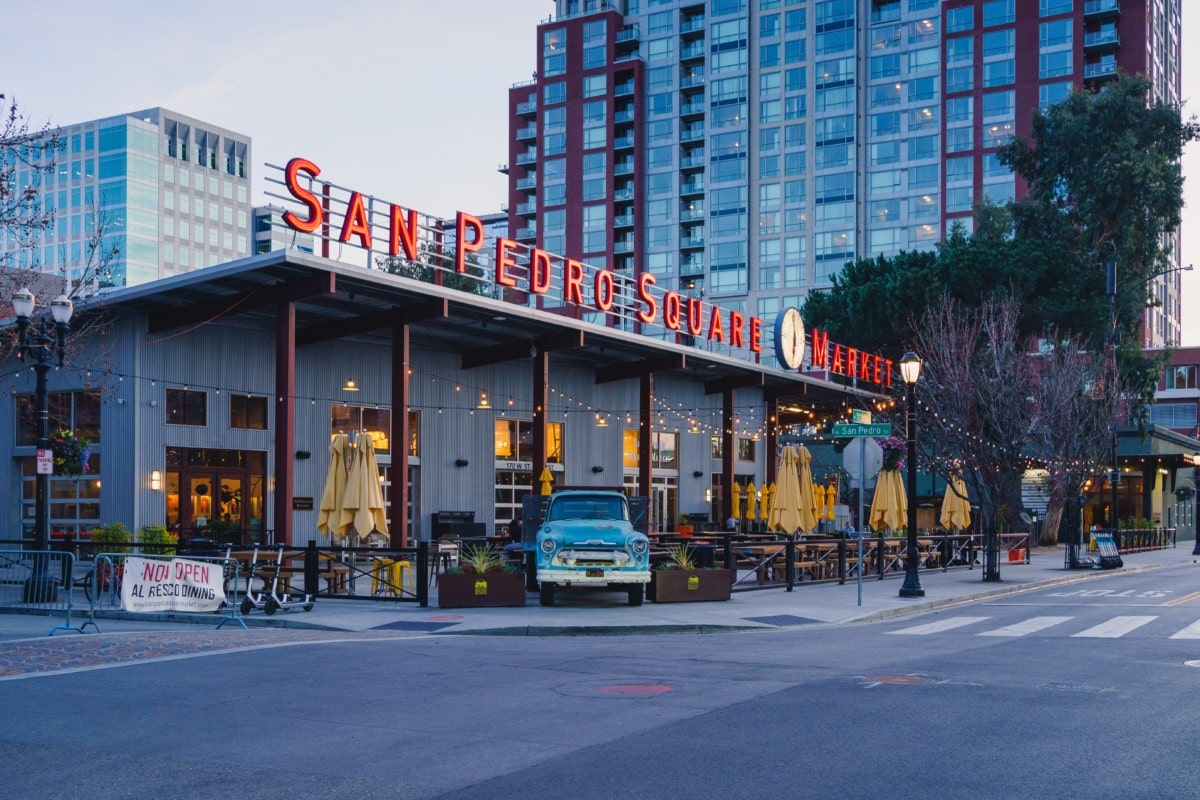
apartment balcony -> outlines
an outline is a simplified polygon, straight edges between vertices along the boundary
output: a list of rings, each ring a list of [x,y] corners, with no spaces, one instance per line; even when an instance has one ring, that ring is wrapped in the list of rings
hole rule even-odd
[[[679,218],[681,222],[704,220],[706,212],[702,202],[688,207],[681,208],[679,214]]]
[[[703,59],[707,51],[705,44],[702,40],[698,40],[683,47],[680,54],[681,61],[685,62],[696,59]]]
[[[635,137],[631,134],[620,137],[614,138],[613,145],[615,150],[619,150],[632,149],[635,145]]]
[[[538,104],[535,96],[535,98],[517,105],[516,110],[517,114],[524,116],[531,116],[536,114],[538,108]]]
[[[1086,53],[1099,53],[1117,50],[1120,46],[1119,35],[1115,27],[1107,27],[1103,30],[1085,33],[1084,42],[1084,49]]]
[[[536,240],[537,234],[537,230],[536,226],[527,226],[516,230],[516,239],[519,241]]]
[[[1120,16],[1121,13],[1119,0],[1085,0],[1083,10],[1085,22],[1095,19],[1106,19]]]
[[[612,195],[614,202],[629,202],[634,200],[635,194],[633,188],[621,188],[615,190]]]
[[[517,204],[516,209],[516,214],[524,216],[529,216],[537,214],[537,205],[536,201],[528,201]]]
[[[687,278],[699,276],[703,276],[705,271],[704,261],[702,255],[693,253],[681,259],[679,270],[680,278]]]
[[[626,107],[620,109],[615,112],[613,116],[613,120],[614,124],[628,123],[635,121],[635,111],[633,105],[631,104]]]
[[[707,108],[706,104],[702,98],[700,99],[689,99],[688,102],[681,104],[679,111],[681,117],[685,118],[705,115]]]
[[[635,88],[634,80],[628,80],[614,85],[614,96],[629,96],[634,94]]]
[[[679,137],[680,142],[687,142],[702,141],[705,136],[705,126],[703,124],[690,126],[681,130]]]
[[[532,191],[536,190],[538,183],[536,174],[518,179],[515,184],[515,188],[519,191]]]
[[[682,20],[680,27],[680,34],[704,33],[706,29],[706,19],[702,16],[698,16]]]
[[[613,254],[628,254],[634,252],[634,243],[632,239],[616,240],[613,245]]]
[[[703,151],[697,154],[691,154],[681,157],[680,162],[680,170],[685,173],[704,169],[706,161]]]
[[[682,182],[680,186],[680,193],[681,197],[693,196],[698,195],[703,195],[705,191],[703,180],[691,180]]]
[[[640,39],[640,30],[638,25],[626,25],[619,30],[616,35],[615,40],[618,45],[626,45],[630,43],[637,43]]]
[[[683,236],[680,237],[679,245],[681,249],[703,249],[705,245],[705,238],[702,230],[700,233]]]
[[[537,129],[536,125],[530,125],[517,130],[516,134],[516,138],[521,141],[535,140],[537,137]]]
[[[1084,79],[1094,81],[1102,81],[1116,78],[1118,66],[1115,60],[1106,60],[1101,62],[1091,63],[1085,63],[1084,68]]]
[[[705,77],[703,73],[693,73],[689,74],[685,74],[680,77],[680,88],[686,88],[698,86],[703,86],[705,83]]]
[[[538,152],[536,148],[531,148],[517,155],[516,162],[519,165],[527,165],[535,163],[537,162]]]
[[[635,223],[635,215],[631,212],[626,213],[614,216],[613,221],[614,229],[623,229],[633,227]]]
[[[613,169],[613,175],[631,175],[635,170],[635,165],[633,159],[627,159],[615,163]]]

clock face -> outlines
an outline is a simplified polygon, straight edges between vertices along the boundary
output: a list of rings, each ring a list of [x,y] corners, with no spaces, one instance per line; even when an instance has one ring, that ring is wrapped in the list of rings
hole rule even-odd
[[[780,311],[776,318],[775,325],[775,345],[776,355],[781,365],[787,369],[797,369],[802,362],[805,350],[805,340],[803,323],[799,310],[791,306]]]

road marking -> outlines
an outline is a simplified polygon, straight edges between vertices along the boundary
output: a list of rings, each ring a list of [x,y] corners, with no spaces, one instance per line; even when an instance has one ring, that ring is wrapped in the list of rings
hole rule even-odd
[[[993,630],[982,632],[976,635],[981,636],[1008,637],[1017,637],[1027,635],[1073,619],[1069,616],[1048,616],[1044,617],[1034,617],[1027,620]]]
[[[928,635],[984,621],[990,617],[951,617],[936,622],[889,632],[890,634],[911,635]]]
[[[1198,598],[1200,598],[1200,591],[1198,591],[1161,603],[1162,606],[1175,606],[1182,605]]]
[[[1169,637],[1172,639],[1200,639],[1200,622],[1199,620]]]
[[[1118,638],[1156,619],[1158,616],[1117,616],[1103,623],[1073,635],[1073,638]]]

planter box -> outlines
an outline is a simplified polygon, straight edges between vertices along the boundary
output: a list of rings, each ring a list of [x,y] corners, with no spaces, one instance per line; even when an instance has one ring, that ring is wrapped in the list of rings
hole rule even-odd
[[[438,607],[443,608],[491,607],[506,606],[522,607],[526,605],[525,577],[523,573],[508,573],[499,572],[482,575],[464,573],[458,574],[440,574],[437,585]]]
[[[654,570],[651,574],[651,581],[648,587],[648,598],[653,602],[724,601],[731,598],[731,572],[727,569],[699,569],[695,570]]]

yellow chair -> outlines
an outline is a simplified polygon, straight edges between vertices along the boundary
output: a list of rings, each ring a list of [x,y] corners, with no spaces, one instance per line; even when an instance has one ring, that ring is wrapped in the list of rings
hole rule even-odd
[[[413,564],[410,560],[393,559],[380,557],[373,560],[371,584],[371,596],[387,593],[399,597],[404,590],[415,591],[414,583]]]

